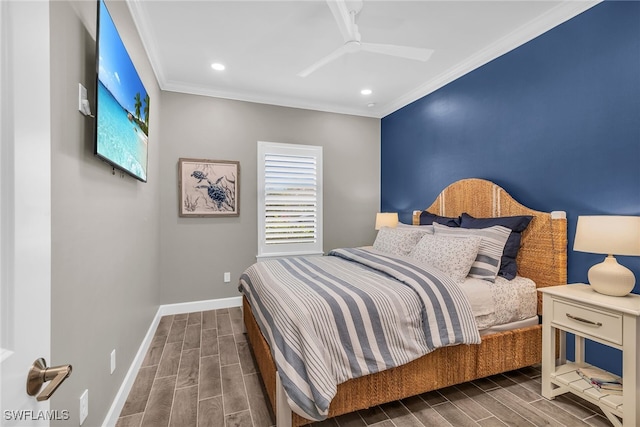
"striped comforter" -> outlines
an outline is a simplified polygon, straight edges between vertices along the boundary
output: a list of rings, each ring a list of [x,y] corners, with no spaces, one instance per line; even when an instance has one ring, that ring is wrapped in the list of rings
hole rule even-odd
[[[248,299],[257,322],[271,349],[289,404],[294,412],[313,421],[326,418],[329,406],[339,384],[349,379],[377,372],[407,363],[439,347],[463,343],[468,344],[480,343],[480,338],[469,302],[453,280],[438,270],[403,257],[395,257],[372,249],[353,248],[334,250],[324,257],[303,257],[273,260],[254,264],[241,275],[239,288]]]

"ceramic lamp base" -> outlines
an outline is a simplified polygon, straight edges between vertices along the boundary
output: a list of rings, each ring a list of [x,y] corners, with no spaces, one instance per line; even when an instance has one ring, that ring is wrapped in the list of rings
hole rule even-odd
[[[632,271],[618,263],[614,256],[608,255],[602,263],[597,264],[591,267],[588,273],[589,282],[593,289],[599,293],[612,296],[624,296],[630,293],[633,289],[635,285],[635,277]]]

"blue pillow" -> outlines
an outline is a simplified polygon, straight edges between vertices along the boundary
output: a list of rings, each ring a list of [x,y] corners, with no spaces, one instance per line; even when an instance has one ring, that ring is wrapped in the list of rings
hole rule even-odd
[[[455,218],[436,215],[426,211],[422,211],[420,215],[420,225],[432,225],[435,221],[439,224],[444,225],[450,227],[460,227],[460,217],[455,217]]]
[[[504,248],[498,275],[507,279],[511,280],[517,276],[517,265],[516,260],[521,241],[521,234],[527,227],[533,218],[533,216],[517,216],[486,218],[475,218],[463,212],[461,217],[460,226],[464,228],[476,229],[487,228],[495,225],[499,225],[511,229],[512,231]]]

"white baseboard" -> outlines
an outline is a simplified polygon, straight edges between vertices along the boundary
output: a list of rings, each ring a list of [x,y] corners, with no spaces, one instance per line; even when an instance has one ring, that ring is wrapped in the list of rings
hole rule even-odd
[[[121,412],[151,343],[156,330],[162,316],[235,307],[240,307],[242,304],[242,297],[238,296],[229,298],[181,303],[160,305],[142,342],[138,350],[106,416],[101,427],[114,427]]]
[[[238,296],[239,297],[233,297],[220,299],[199,301],[162,305],[159,307],[158,312],[161,316],[194,312],[235,307],[240,307],[242,304],[242,297]]]

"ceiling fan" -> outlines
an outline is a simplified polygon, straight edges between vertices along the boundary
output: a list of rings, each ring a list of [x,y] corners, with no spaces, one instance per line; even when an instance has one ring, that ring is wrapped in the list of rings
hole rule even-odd
[[[356,23],[356,17],[363,7],[363,0],[349,1],[349,7],[346,0],[327,0],[327,3],[335,19],[345,41],[343,45],[325,57],[321,59],[299,73],[298,76],[302,77],[306,77],[325,65],[337,59],[343,55],[363,51],[392,56],[414,60],[427,61],[434,51],[430,49],[387,44],[367,43],[361,42],[361,36]]]

